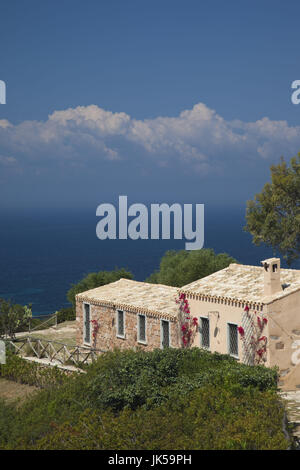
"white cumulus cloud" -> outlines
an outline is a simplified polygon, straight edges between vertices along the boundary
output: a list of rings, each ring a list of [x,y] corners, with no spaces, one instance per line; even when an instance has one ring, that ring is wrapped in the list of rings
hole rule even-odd
[[[107,111],[95,105],[77,107],[53,112],[46,121],[25,121],[15,126],[5,119],[0,120],[0,154],[5,156],[0,159],[0,163],[26,165],[27,160],[38,167],[56,159],[60,162],[90,166],[92,161],[119,161],[133,160],[149,162],[162,167],[186,163],[196,170],[207,171],[225,165],[226,157],[240,161],[252,158],[277,160],[280,155],[290,156],[300,151],[300,126],[288,126],[287,121],[273,121],[266,117],[254,122],[245,122],[238,120],[228,121],[204,104],[199,102],[191,109],[182,111],[178,116],[139,120],[133,118],[124,112],[115,112]],[[14,160],[2,160],[6,158]]]

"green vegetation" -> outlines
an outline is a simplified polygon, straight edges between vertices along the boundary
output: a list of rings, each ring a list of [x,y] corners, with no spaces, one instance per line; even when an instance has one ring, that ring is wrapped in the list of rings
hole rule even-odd
[[[57,311],[57,322],[58,324],[66,321],[75,321],[76,319],[76,315],[73,307],[68,307],[70,308],[64,308]]]
[[[203,249],[188,251],[184,250],[176,251],[172,250],[165,253],[160,262],[160,270],[152,274],[146,281],[147,282],[168,285],[176,287],[180,287],[194,281],[209,275],[228,266],[232,263],[238,262],[226,253],[215,254],[214,249]]]
[[[22,384],[26,384],[42,388],[52,387],[61,385],[67,381],[67,377],[65,373],[56,367],[42,367],[37,363],[27,361],[8,350],[6,364],[0,364],[0,377],[15,381]]]
[[[119,280],[120,278],[133,279],[133,274],[123,268],[119,269],[117,268],[112,271],[100,271],[97,273],[90,273],[79,282],[77,284],[73,284],[67,294],[68,301],[72,304],[73,308],[75,307],[75,298],[76,294],[110,283]]]
[[[28,327],[29,322],[32,316],[31,305],[29,307],[16,304],[13,304],[9,301],[3,300],[5,299],[0,299],[0,337],[10,337],[14,338],[16,332],[21,331]]]
[[[247,224],[245,229],[253,235],[253,242],[257,245],[264,243],[279,251],[287,261],[289,265],[295,260],[299,258],[300,246],[300,152],[297,157],[293,157],[290,161],[289,167],[282,157],[280,164],[271,166],[271,183],[266,183],[260,193],[255,195],[254,200],[247,201],[246,218]]]
[[[103,354],[95,363],[86,367],[85,373],[62,378],[57,370],[42,383],[44,389],[30,397],[16,410],[16,405],[0,403],[0,449],[9,449],[183,449],[285,449],[289,446],[282,429],[283,407],[276,393],[277,371],[262,366],[248,367],[225,355],[213,354],[198,348],[157,350],[151,352],[117,351]],[[32,384],[41,373],[31,373],[27,368],[36,366],[9,354],[8,364],[0,367],[0,376],[8,377]]]

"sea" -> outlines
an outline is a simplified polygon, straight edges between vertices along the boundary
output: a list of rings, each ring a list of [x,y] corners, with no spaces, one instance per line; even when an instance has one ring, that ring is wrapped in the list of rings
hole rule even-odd
[[[89,273],[124,267],[132,272],[136,280],[142,281],[159,268],[160,261],[166,250],[185,250],[185,240],[117,240],[99,240],[96,235],[97,220],[95,207],[86,209],[58,209],[4,210],[0,211],[0,297],[22,305],[32,303],[33,316],[50,314],[69,305],[66,295],[69,288]],[[274,255],[273,250],[265,246],[258,247],[253,244],[251,235],[243,230],[245,223],[245,207],[233,207],[229,208],[205,207],[204,248],[212,248],[217,253],[227,253],[243,264],[260,265],[260,261]],[[300,264],[296,263],[293,267],[300,269]]]

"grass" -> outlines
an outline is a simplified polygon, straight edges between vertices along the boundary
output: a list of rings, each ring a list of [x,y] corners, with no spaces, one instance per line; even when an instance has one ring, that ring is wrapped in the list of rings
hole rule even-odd
[[[65,344],[68,346],[76,346],[76,331],[77,325],[76,321],[67,321],[62,323],[58,324],[56,328],[53,327],[46,329],[38,331],[38,330],[31,333],[26,333],[26,335],[18,335],[18,338],[22,338],[24,336],[29,336],[33,338],[38,338],[53,341],[57,341]]]
[[[13,381],[2,378],[0,378],[0,398],[4,399],[7,404],[12,403],[19,400],[19,404],[23,404],[29,396],[33,395],[33,393],[36,393],[39,389],[36,387],[18,383]]]

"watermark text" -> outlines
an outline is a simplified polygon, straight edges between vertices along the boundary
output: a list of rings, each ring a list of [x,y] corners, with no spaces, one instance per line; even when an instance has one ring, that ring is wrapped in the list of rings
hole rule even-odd
[[[2,80],[0,80],[0,104],[6,104],[6,85],[4,81]]]
[[[202,248],[204,244],[204,204],[195,204],[193,212],[193,204],[183,204],[183,209],[181,204],[175,203],[170,206],[166,203],[158,204],[151,204],[149,213],[147,206],[143,204],[137,203],[128,206],[127,196],[119,196],[119,200],[118,211],[113,204],[107,203],[100,204],[97,208],[96,215],[101,218],[96,227],[96,235],[100,240],[111,239],[150,239],[155,240],[160,239],[167,240],[171,238],[171,232],[173,232],[173,239],[179,240],[183,239],[188,240],[185,244],[185,250],[197,250]],[[195,218],[193,225],[193,214]],[[173,223],[170,222],[172,217]]]

